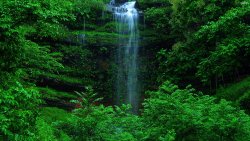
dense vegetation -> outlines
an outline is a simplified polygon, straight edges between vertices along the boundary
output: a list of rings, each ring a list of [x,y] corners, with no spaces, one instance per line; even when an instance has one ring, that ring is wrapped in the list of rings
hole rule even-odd
[[[37,140],[46,141],[83,141],[87,140],[128,141],[144,140],[149,141],[199,140],[224,141],[246,141],[250,139],[250,48],[250,0],[137,0],[137,7],[142,15],[139,23],[140,37],[140,79],[143,85],[141,113],[139,115],[131,114],[129,105],[123,105],[115,106],[113,100],[116,65],[114,61],[114,54],[118,44],[114,39],[118,37],[115,23],[112,18],[112,13],[106,9],[107,0],[0,0],[0,140],[33,141]]]

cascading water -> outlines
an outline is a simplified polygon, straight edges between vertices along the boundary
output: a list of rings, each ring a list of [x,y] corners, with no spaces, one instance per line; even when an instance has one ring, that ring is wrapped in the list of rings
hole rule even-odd
[[[122,103],[127,103],[132,105],[133,112],[136,113],[138,112],[139,99],[139,95],[140,89],[139,91],[138,70],[138,51],[139,45],[138,47],[139,32],[137,27],[138,21],[138,12],[135,8],[135,1],[131,2],[127,2],[119,6],[115,6],[115,1],[113,0],[110,2],[110,6],[114,14],[114,18],[117,26],[117,31],[119,34],[119,46],[117,50],[116,57],[116,61],[118,68],[117,67],[116,90],[116,104],[120,105]]]

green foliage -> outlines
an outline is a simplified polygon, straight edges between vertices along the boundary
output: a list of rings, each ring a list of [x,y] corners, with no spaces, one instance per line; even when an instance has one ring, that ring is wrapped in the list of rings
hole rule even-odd
[[[98,101],[99,102],[104,98],[96,98],[97,94],[97,92],[96,94],[91,86],[86,86],[88,87],[85,87],[86,92],[74,92],[79,96],[79,100],[72,100],[73,103],[77,104],[84,109],[88,110],[87,111],[91,110],[91,108],[95,103],[96,105]]]
[[[116,23],[114,22],[109,22],[104,25],[98,28],[97,31],[104,32],[106,32],[111,33],[109,32],[113,33],[116,33],[117,32],[116,27]]]
[[[230,101],[235,102],[239,105],[243,107],[245,111],[246,110],[249,114],[249,107],[247,103],[249,102],[250,94],[249,96],[250,90],[250,78],[248,77],[239,82],[231,84],[227,86],[221,86],[216,92],[216,97],[218,97],[220,99],[225,99]]]
[[[19,81],[22,83],[16,82],[14,77],[22,78],[28,80],[32,77],[36,76],[42,72],[53,72],[64,67],[58,62],[62,59],[62,54],[57,52],[51,52],[52,47],[46,44],[42,44],[39,40],[58,40],[64,38],[67,33],[65,23],[76,20],[72,12],[72,1],[65,1],[61,2],[56,0],[52,1],[48,0],[36,1],[24,0],[20,1],[12,0],[2,0],[0,8],[0,19],[1,23],[0,28],[0,51],[2,55],[0,60],[1,94],[0,98],[1,110],[1,127],[0,134],[6,136],[12,140],[32,140],[27,137],[32,135],[31,129],[35,124],[36,117],[38,112],[38,106],[40,103],[39,93],[35,90],[33,86],[27,85],[23,86],[21,83],[26,84],[29,82]],[[23,75],[14,76],[20,71]],[[9,82],[12,78],[14,82]]]
[[[74,68],[85,68],[90,67],[90,60],[93,55],[91,51],[87,49],[80,46],[61,46],[57,48],[59,48],[59,51],[63,53],[63,60],[64,64],[70,66]],[[91,68],[88,69],[91,70]]]
[[[171,13],[172,13],[171,5],[169,1],[170,0],[139,0],[138,3],[140,9],[144,10],[144,19],[147,25],[148,25],[153,28],[158,30],[159,31],[165,32],[169,32],[170,28],[169,22]]]
[[[111,107],[105,107],[103,105],[99,106],[93,106],[91,112],[86,112],[87,109],[77,110],[76,116],[73,117],[75,118],[71,118],[69,122],[62,122],[58,124],[58,128],[62,130],[75,140],[104,140],[111,141],[122,140],[126,141],[131,140],[137,140],[142,137],[142,133],[140,130],[141,124],[140,119],[136,116],[128,114],[126,114],[127,110],[126,106],[123,106],[123,108],[116,107],[115,110]],[[86,114],[81,114],[84,113]]]
[[[173,12],[170,21],[172,34],[176,35],[176,41],[172,48],[163,50],[157,55],[160,62],[160,68],[159,66],[160,73],[158,78],[160,82],[162,82],[167,79],[178,83],[184,85],[191,83],[196,85],[201,82],[206,86],[210,86],[210,88],[216,88],[219,83],[225,83],[224,78],[233,76],[240,71],[242,72],[249,67],[247,61],[249,57],[249,24],[246,20],[249,15],[249,3],[245,1],[241,3],[233,1],[205,1],[201,0],[191,1],[186,0],[182,1],[172,1],[172,8]]]
[[[160,7],[169,6],[170,2],[169,4],[169,0],[138,0],[138,2],[139,8],[144,10],[150,7]]]
[[[64,68],[62,64],[58,62],[62,60],[62,54],[58,52],[51,52],[49,46],[40,46],[35,43],[27,41],[25,46],[25,53],[23,58],[19,64],[19,65],[23,65],[22,66],[27,73],[34,77],[39,75],[44,72],[53,72],[58,70]]]
[[[117,41],[113,39],[119,38],[118,37],[118,34],[116,33],[101,32],[91,31],[76,31],[75,34],[77,35],[82,34],[86,35],[87,39],[87,43],[91,46],[99,47],[100,46],[106,46],[110,47],[110,46],[112,47],[117,44]],[[124,38],[126,38],[126,35],[124,35]],[[102,40],[102,42],[98,42],[101,40]]]
[[[92,105],[94,98],[93,99],[94,92],[87,92],[92,95],[91,97],[82,99],[83,107],[74,111],[74,116],[63,122],[58,122],[55,124],[57,129],[61,130],[71,137],[74,140],[105,140],[109,141],[122,140],[165,140],[163,141],[184,140],[246,140],[249,138],[250,118],[242,111],[237,108],[231,106],[231,103],[224,100],[218,101],[212,97],[203,95],[201,92],[197,92],[189,86],[185,89],[179,89],[178,86],[174,85],[169,82],[165,82],[159,89],[158,91],[148,92],[150,98],[146,99],[144,103],[144,110],[141,117],[136,116],[128,113],[129,107],[125,106],[112,108],[113,107],[96,106]]]
[[[58,80],[59,81],[61,81],[61,83],[72,84],[84,84],[84,80],[74,77],[72,77],[65,75],[55,74],[42,72],[40,75],[43,77],[45,77]]]
[[[43,107],[41,110],[39,118],[40,118],[46,122],[46,123],[51,124],[54,122],[58,121],[62,121],[67,122],[69,118],[73,117],[72,116],[70,112],[65,111],[65,110],[54,107]]]
[[[160,137],[164,137],[169,131],[174,130],[177,140],[243,140],[247,140],[249,137],[250,120],[249,116],[242,111],[237,108],[231,106],[230,102],[223,100],[216,102],[215,98],[208,96],[202,95],[202,93],[197,92],[189,86],[185,89],[180,89],[176,86],[167,81],[162,85],[160,87],[158,91],[148,92],[150,98],[145,100],[144,105],[143,119],[145,124],[149,130],[149,138],[152,140],[156,140]]]
[[[66,99],[72,99],[76,98],[76,95],[71,93],[60,91],[53,89],[46,87],[48,88],[38,87],[37,88],[38,90],[41,95],[42,98],[46,98],[55,100]]]
[[[55,122],[63,121],[65,122],[69,121],[67,120],[72,117],[71,114],[61,109],[53,107],[45,107],[41,109],[41,112],[39,117],[36,122],[36,127],[35,125],[36,130],[34,140],[45,141],[71,141],[71,138],[66,134],[62,131],[58,131],[54,126]]]
[[[69,0],[62,2],[58,0],[52,0],[54,1],[46,0],[45,1],[41,1],[35,4],[40,7],[36,7],[37,9],[33,12],[36,14],[37,14],[38,19],[36,27],[37,27],[39,32],[38,36],[41,38],[49,38],[47,37],[54,39],[61,39],[61,38],[66,36],[67,34],[67,30],[63,24],[62,23],[66,22],[70,22],[75,20],[75,17],[73,13],[72,14],[73,8],[73,3]]]
[[[171,11],[171,10],[168,6],[168,8],[163,7],[165,8],[158,8],[152,7],[154,8],[148,8],[145,12],[145,18],[146,22],[151,23],[153,27],[159,30],[163,30],[168,31],[169,29],[169,25],[168,23]]]
[[[56,137],[54,135],[54,130],[52,126],[47,123],[42,119],[39,118],[37,121],[36,125],[37,131],[37,137],[39,141],[56,141]]]
[[[209,57],[202,59],[198,66],[197,67],[198,70],[196,74],[204,83],[208,83],[214,76],[218,77],[222,77],[229,74],[233,75],[232,72],[236,71],[242,68],[244,63],[250,55],[247,50],[248,50],[250,39],[249,37],[233,38],[225,39],[222,43],[218,45],[215,51],[211,53]]]
[[[4,53],[0,60],[1,66],[1,70],[4,70],[8,72],[15,72],[19,68],[25,68],[31,75],[42,69],[48,71],[53,71],[62,68],[62,66],[59,62],[61,56],[60,53],[51,53],[51,48],[47,46],[42,46],[35,42],[34,40],[46,39],[50,38],[53,40],[57,40],[62,38],[61,34],[63,30],[62,22],[65,22],[74,20],[74,16],[68,11],[71,11],[70,6],[70,1],[64,1],[63,3],[58,1],[27,1],[29,0],[17,1],[13,0],[9,1],[4,0],[3,4],[0,8],[1,21],[6,24],[1,25],[0,29],[1,33],[1,37],[0,44],[1,44],[0,51]]]
[[[243,108],[246,112],[246,113],[250,114],[250,109],[249,111],[250,107],[249,103],[250,99],[250,91],[248,91],[244,93],[243,96],[240,97],[237,101],[238,104],[242,107],[243,107]]]
[[[198,70],[197,75],[201,78],[203,82],[207,82],[214,76],[221,77],[225,74],[228,74],[233,71],[240,69],[249,56],[249,52],[248,50],[250,42],[249,38],[250,34],[248,33],[249,29],[249,25],[240,22],[243,17],[248,15],[249,11],[249,4],[247,4],[230,10],[224,15],[220,17],[218,21],[214,22],[210,22],[209,24],[204,26],[197,32],[195,36],[198,40],[202,40],[205,38],[208,43],[216,39],[217,43],[216,49],[212,52],[210,54],[207,58],[201,60],[198,66]],[[225,38],[220,38],[217,36],[228,36]]]
[[[126,141],[131,140],[135,140],[139,137],[142,137],[142,133],[140,130],[141,124],[140,120],[137,116],[126,113],[132,108],[125,105],[119,107],[115,107],[115,110],[111,107],[104,107],[103,105],[97,106],[93,105],[101,100],[101,98],[96,98],[96,94],[91,87],[86,87],[86,92],[81,92],[83,93],[76,92],[80,97],[80,99],[72,101],[73,102],[79,104],[79,108],[73,111],[73,115],[66,120],[54,123],[58,130],[61,130],[71,137],[74,140],[105,140],[109,141],[122,140]]]
[[[228,10],[235,5],[235,1],[233,0],[226,0],[222,1],[218,0],[209,1],[203,0],[192,0],[194,1],[188,0],[169,0],[172,4],[173,13],[171,19],[170,24],[171,22],[172,30],[173,32],[177,33],[180,39],[183,39],[183,37],[188,38],[192,32],[196,31],[200,26],[212,20],[216,20],[218,17],[222,15]]]
[[[77,24],[75,24],[75,23],[71,25],[73,27],[71,28],[81,29],[85,29],[85,27],[94,26],[96,26],[92,23],[94,22],[96,23],[101,20],[102,12],[103,11],[105,11],[105,3],[107,3],[107,0],[75,0],[74,3],[73,8],[75,9],[73,10],[75,17],[76,15]]]
[[[118,141],[116,140],[130,141],[143,140],[147,141],[156,140],[168,141],[179,140],[250,140],[250,121],[249,116],[245,114],[237,107],[233,107],[231,103],[224,100],[219,100],[196,91],[189,86],[187,88],[181,89],[167,81],[156,91],[148,92],[149,96],[143,104],[144,108],[141,116],[130,114],[130,106],[124,105],[120,107],[106,107],[100,104],[102,98],[96,98],[100,95],[106,98],[112,97],[112,78],[114,66],[111,57],[116,48],[118,40],[113,40],[118,37],[115,27],[115,22],[110,22],[112,15],[104,9],[109,0],[6,0],[0,0],[0,51],[1,55],[0,62],[0,140],[42,141],[97,140]],[[233,81],[236,73],[249,74],[249,66],[249,0],[137,0],[138,6],[144,12],[146,28],[141,33],[141,46],[146,46],[151,48],[143,48],[141,56],[148,57],[151,62],[146,64],[155,72],[150,72],[144,68],[139,71],[146,74],[142,77],[148,77],[149,82],[146,87],[155,88],[157,83],[153,77],[157,72],[159,83],[169,80],[179,83],[181,87],[191,83],[200,88],[202,83],[211,86],[228,81]],[[239,105],[249,112],[249,78],[240,82],[217,90],[216,97],[232,101]],[[93,85],[99,94],[98,96],[91,87],[86,87],[86,91],[73,94],[52,89],[48,86],[44,88],[37,87],[30,83],[44,78],[52,79],[59,87]],[[71,113],[54,107],[43,107],[39,116],[40,95],[44,98],[57,99],[75,99],[78,108]],[[156,61],[154,52],[158,52]],[[74,29],[86,31],[70,31]],[[129,38],[125,34],[122,38]]]
[[[39,98],[39,94],[38,92],[34,90],[29,88],[25,88],[18,82],[12,82],[14,83],[9,82],[10,86],[6,88],[1,88],[0,91],[0,126],[0,135],[8,136],[6,137],[11,139],[15,136],[21,135],[28,136],[31,134],[30,126],[31,128],[35,123],[38,112],[38,105],[42,102]]]

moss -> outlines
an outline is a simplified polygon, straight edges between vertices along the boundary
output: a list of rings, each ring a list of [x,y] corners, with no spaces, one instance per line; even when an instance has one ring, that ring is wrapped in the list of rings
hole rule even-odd
[[[105,25],[98,28],[97,29],[96,31],[101,32],[115,33],[116,33],[116,23],[114,22],[109,22],[105,24]]]
[[[37,136],[41,141],[49,140],[52,141],[59,141],[57,140],[64,141],[70,141],[71,139],[67,134],[62,131],[59,131],[54,125],[55,123],[60,122],[67,122],[72,116],[70,113],[64,110],[58,108],[52,107],[45,107],[41,109],[41,114],[37,120],[36,122]]]
[[[70,119],[72,117],[71,113],[68,112],[62,109],[61,109],[54,107],[45,107],[41,109],[41,113],[40,118],[41,118],[45,121],[50,124],[53,122],[59,121],[63,121],[67,122],[69,118]]]
[[[46,87],[47,88],[39,87],[37,88],[42,95],[43,98],[53,99],[57,100],[55,99],[74,99],[78,97],[76,95],[72,93],[64,92],[53,89]]]
[[[39,140],[44,141],[57,141],[57,140],[54,134],[55,130],[55,128],[54,128],[49,124],[44,121],[44,119],[40,118],[38,118],[36,122],[37,136],[38,139],[39,137]]]
[[[95,47],[98,46],[102,46],[113,47],[117,46],[118,42],[118,37],[123,38],[128,38],[128,35],[122,35],[122,36],[116,33],[103,32],[95,31],[76,31],[72,34],[77,35],[85,35],[87,44],[92,47],[95,46]]]
[[[84,80],[82,79],[77,78],[68,76],[66,75],[62,75],[58,74],[60,75],[49,73],[43,73],[42,76],[44,77],[48,77],[52,79],[58,79],[56,80],[61,81],[65,83],[78,84],[84,84]]]
[[[91,36],[95,36],[110,37],[116,37],[120,34],[114,33],[103,32],[95,31],[75,31],[72,33],[76,35],[81,34],[85,34]]]

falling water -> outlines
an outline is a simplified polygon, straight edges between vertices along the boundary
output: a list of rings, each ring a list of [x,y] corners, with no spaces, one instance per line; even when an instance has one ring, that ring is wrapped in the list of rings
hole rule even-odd
[[[139,33],[137,28],[138,18],[138,12],[135,8],[135,1],[131,2],[127,2],[122,5],[118,6],[114,6],[116,1],[112,0],[110,5],[112,5],[112,10],[114,14],[114,18],[117,25],[117,31],[119,34],[119,46],[117,50],[116,58],[118,69],[117,67],[116,91],[116,104],[120,105],[122,103],[127,103],[132,105],[133,112],[138,113],[139,93],[138,70],[138,50],[139,46],[138,45]]]

